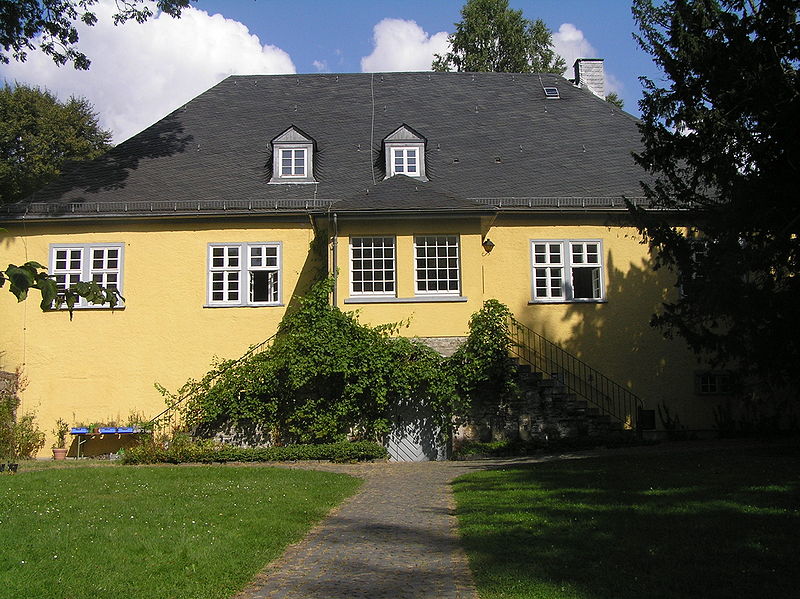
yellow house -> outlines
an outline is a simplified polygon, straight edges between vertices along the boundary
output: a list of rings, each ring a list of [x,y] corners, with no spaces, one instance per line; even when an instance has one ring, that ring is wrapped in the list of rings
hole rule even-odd
[[[596,96],[583,82],[602,76],[602,61],[586,60],[576,65],[577,83],[549,74],[463,73],[334,74],[230,77],[92,163],[79,164],[25,202],[0,208],[3,261],[18,264],[32,259],[46,264],[61,286],[92,279],[119,289],[126,300],[118,309],[80,305],[72,321],[65,311],[41,312],[35,302],[17,303],[9,293],[0,294],[0,370],[25,373],[22,409],[36,411],[42,428],[48,431],[59,417],[71,423],[125,419],[131,411],[154,417],[165,406],[154,382],[173,390],[206,372],[214,357],[232,358],[272,335],[286,310],[321,272],[339,271],[333,302],[373,324],[409,319],[408,334],[451,348],[467,333],[469,317],[490,297],[507,304],[519,322],[641,399],[645,411],[665,405],[691,429],[710,429],[724,380],[701,369],[680,342],[665,341],[647,322],[662,300],[677,291],[668,273],[654,273],[638,232],[626,224],[623,197],[639,202],[641,173],[631,158],[640,141],[635,119]]]

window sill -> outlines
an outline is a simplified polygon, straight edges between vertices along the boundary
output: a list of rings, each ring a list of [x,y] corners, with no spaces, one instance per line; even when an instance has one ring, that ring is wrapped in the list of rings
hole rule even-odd
[[[605,299],[594,300],[596,299],[574,299],[570,300],[564,299],[562,300],[530,300],[527,305],[541,305],[564,304],[604,304],[609,302]]]
[[[367,304],[408,303],[439,303],[443,302],[450,303],[467,302],[468,298],[463,296],[447,295],[429,295],[427,296],[419,296],[399,298],[397,297],[372,297],[368,296],[362,297],[349,297],[344,299],[344,304]]]
[[[285,180],[281,179],[279,180],[272,180],[267,183],[269,185],[284,185],[288,184],[301,185],[306,184],[310,185],[319,183],[315,180],[295,180],[287,179]]]
[[[253,308],[276,307],[282,307],[285,305],[282,303],[265,303],[261,304],[204,304],[203,308]]]
[[[122,304],[118,304],[113,308],[107,305],[87,305],[81,306],[77,305],[73,307],[73,311],[97,311],[101,312],[105,311],[110,312],[124,310],[126,306]],[[54,313],[68,312],[70,310],[64,305],[58,308],[51,308],[47,310],[47,312]]]

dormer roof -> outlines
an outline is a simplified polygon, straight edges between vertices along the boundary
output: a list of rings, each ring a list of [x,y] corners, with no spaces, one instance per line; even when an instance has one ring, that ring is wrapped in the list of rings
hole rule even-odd
[[[403,124],[383,139],[383,143],[392,142],[404,143],[408,142],[421,143],[426,143],[426,138],[406,124]]]
[[[273,145],[276,144],[288,143],[286,144],[297,143],[302,144],[307,143],[314,144],[314,140],[300,129],[294,125],[292,125],[270,141]]]

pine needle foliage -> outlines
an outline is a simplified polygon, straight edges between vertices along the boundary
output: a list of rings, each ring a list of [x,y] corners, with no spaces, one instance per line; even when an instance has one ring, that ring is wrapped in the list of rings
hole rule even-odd
[[[630,208],[658,266],[673,270],[681,291],[668,298],[652,322],[668,336],[682,337],[696,354],[714,365],[735,368],[769,394],[781,387],[800,388],[797,365],[800,360],[800,275],[800,206],[796,186],[800,161],[800,29],[798,0],[635,0],[632,10],[640,30],[638,41],[664,73],[659,81],[643,79],[642,121],[643,151],[634,158],[652,177],[644,189],[653,211]]]

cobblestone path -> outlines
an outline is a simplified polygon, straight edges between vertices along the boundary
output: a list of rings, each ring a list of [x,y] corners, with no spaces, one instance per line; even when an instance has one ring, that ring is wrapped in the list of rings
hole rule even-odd
[[[479,469],[508,467],[517,464],[565,459],[578,459],[600,455],[701,450],[715,442],[673,442],[662,446],[579,452],[556,455],[461,462],[385,463],[338,465],[326,463],[284,465],[290,467],[342,472],[363,478],[365,482],[360,491],[337,508],[300,542],[288,548],[284,555],[266,567],[236,599],[435,599],[477,599],[466,557],[460,546],[449,481],[462,474]]]
[[[361,490],[342,504],[300,542],[288,548],[283,556],[268,566],[237,599],[336,599],[340,598],[399,599],[435,598],[440,599],[477,599],[466,557],[459,543],[449,483],[453,478],[477,467],[465,462],[425,462],[421,463],[336,465],[316,464],[307,467],[347,473],[364,478],[365,482]]]

